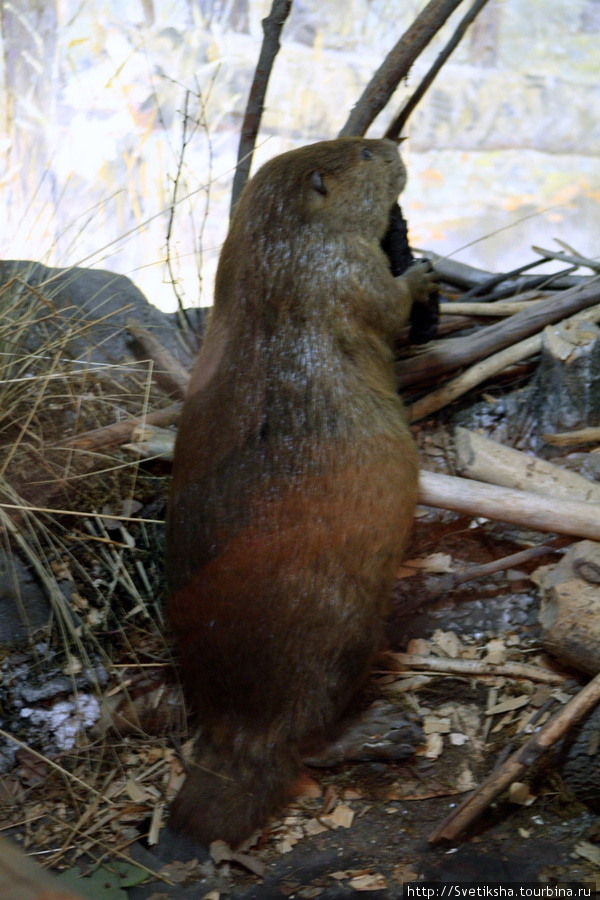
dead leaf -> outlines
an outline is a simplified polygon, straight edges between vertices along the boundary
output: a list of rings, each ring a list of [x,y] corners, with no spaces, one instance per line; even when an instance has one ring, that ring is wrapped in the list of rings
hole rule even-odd
[[[212,861],[217,865],[225,861],[231,861],[233,854],[229,844],[221,840],[218,840],[211,843],[209,847],[209,850]]]
[[[409,864],[407,864],[394,868],[393,873],[393,879],[396,884],[400,885],[417,880],[419,876]]]
[[[159,873],[164,878],[177,884],[182,884],[189,878],[198,865],[198,860],[194,859],[188,862],[174,861],[162,867]]]
[[[28,786],[33,786],[39,784],[48,777],[49,767],[46,762],[28,751],[26,748],[20,748],[16,751],[15,758],[19,765],[19,775],[20,781]]]
[[[383,890],[387,889],[387,882],[383,875],[379,873],[375,873],[373,874],[364,874],[350,879],[349,886],[358,892],[375,891]]]

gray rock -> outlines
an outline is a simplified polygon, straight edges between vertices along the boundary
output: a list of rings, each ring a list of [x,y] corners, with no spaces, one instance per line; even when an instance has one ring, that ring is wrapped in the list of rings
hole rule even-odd
[[[0,549],[0,646],[9,646],[31,635],[37,630],[46,626],[50,616],[50,605],[43,590],[33,575],[17,556],[9,555]]]
[[[20,300],[34,298],[39,304],[48,307],[56,315],[40,317],[44,321],[32,327],[25,341],[26,351],[35,353],[48,344],[48,338],[67,336],[64,352],[74,360],[97,363],[116,363],[143,357],[136,343],[126,329],[126,322],[134,317],[157,338],[161,344],[186,366],[190,366],[197,347],[186,348],[181,340],[176,321],[176,314],[165,314],[150,304],[142,292],[125,276],[104,270],[80,268],[51,268],[37,262],[24,260],[0,260],[0,287],[14,281],[2,297],[10,299],[13,306]],[[195,309],[186,313],[193,331],[202,335],[205,310]]]

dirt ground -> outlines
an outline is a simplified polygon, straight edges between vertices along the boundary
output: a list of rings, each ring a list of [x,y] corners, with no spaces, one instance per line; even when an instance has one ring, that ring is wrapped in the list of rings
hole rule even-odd
[[[427,837],[464,797],[463,781],[474,784],[489,774],[511,746],[522,709],[530,715],[533,707],[527,704],[515,713],[494,715],[486,737],[482,738],[491,689],[496,697],[521,697],[551,690],[530,683],[440,675],[416,691],[420,714],[448,721],[468,738],[453,745],[450,733],[443,736],[438,755],[419,753],[403,763],[373,762],[310,771],[320,789],[319,796],[300,796],[244,856],[266,866],[259,878],[234,859],[216,864],[209,859],[186,871],[194,881],[172,886],[155,882],[130,889],[129,900],[156,900],[160,897],[305,898],[353,897],[358,893],[391,898],[403,896],[403,885],[409,882],[526,882],[555,884],[561,882],[600,883],[600,868],[593,855],[596,838],[595,814],[576,799],[563,782],[552,754],[527,773],[528,793],[524,801],[511,802],[504,793],[458,841],[431,847]],[[418,574],[402,579],[387,631],[391,647],[404,648],[408,639],[424,639],[444,647],[444,636],[456,635],[462,648],[473,648],[467,655],[480,656],[478,649],[494,640],[512,646],[511,659],[530,661],[539,653],[538,596],[526,570],[500,573],[434,599],[438,575]],[[423,517],[417,525],[412,551],[420,554],[435,546],[436,552],[461,557],[471,564],[514,551],[518,532],[488,523],[474,530],[465,519],[435,514]],[[201,860],[196,847],[144,848],[137,844],[131,856],[157,872],[167,858]],[[306,832],[306,820],[314,822],[327,804],[351,809],[352,822],[312,835]],[[386,676],[376,672],[375,680],[386,682]]]

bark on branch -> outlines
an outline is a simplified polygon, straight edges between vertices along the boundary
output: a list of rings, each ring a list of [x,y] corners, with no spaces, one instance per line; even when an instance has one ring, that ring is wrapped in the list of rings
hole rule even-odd
[[[458,6],[462,0],[431,0],[390,52],[382,64],[373,76],[351,113],[339,136],[363,136],[375,118],[386,105],[401,80],[406,77],[416,59]]]
[[[262,21],[264,37],[247,105],[241,132],[237,164],[232,189],[230,217],[233,213],[242,190],[248,180],[257,136],[264,107],[264,101],[273,64],[280,47],[280,34],[291,8],[292,0],[273,0],[270,14]]]
[[[450,40],[439,54],[434,63],[422,80],[419,86],[405,103],[398,114],[389,126],[384,136],[391,139],[398,139],[409,117],[426,92],[445,63],[460,42],[469,27],[489,0],[475,0],[474,4],[460,22]]]
[[[524,491],[505,488],[422,470],[419,479],[419,502],[426,505],[506,522],[519,526],[547,532],[574,535],[600,541],[600,504],[566,500],[557,503],[556,498],[539,495]]]
[[[398,382],[401,389],[415,384],[435,381],[442,375],[475,362],[484,357],[497,352],[542,331],[544,327],[600,302],[600,284],[596,281],[583,288],[575,287],[561,293],[556,297],[536,303],[534,307],[516,314],[506,320],[484,328],[473,335],[433,342],[430,348],[401,362],[398,367]]]

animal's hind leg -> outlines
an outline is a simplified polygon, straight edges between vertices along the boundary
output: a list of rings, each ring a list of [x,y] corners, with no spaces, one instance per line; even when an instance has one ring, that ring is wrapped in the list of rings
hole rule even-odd
[[[306,765],[327,767],[349,762],[366,762],[379,760],[396,761],[406,759],[414,753],[416,747],[424,741],[423,732],[419,726],[417,717],[406,716],[391,703],[381,700],[374,703],[364,711],[342,719],[330,735],[330,740],[318,753],[307,756],[303,761]]]

